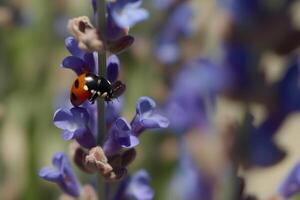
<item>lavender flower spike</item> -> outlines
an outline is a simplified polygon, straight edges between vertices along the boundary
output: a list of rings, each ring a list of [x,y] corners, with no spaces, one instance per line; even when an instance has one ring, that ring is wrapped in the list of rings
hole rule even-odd
[[[63,130],[63,136],[64,140],[68,140],[75,139],[82,147],[89,148],[96,146],[96,141],[94,136],[90,130],[88,126],[89,119],[89,115],[86,109],[84,108],[78,107],[74,107],[69,110],[64,110],[60,109],[55,112],[53,121],[55,126]]]
[[[54,154],[52,162],[55,168],[47,167],[42,168],[39,172],[39,176],[42,178],[51,182],[57,183],[61,189],[62,189],[68,194],[74,197],[78,197],[80,194],[80,185],[72,169],[69,161],[66,154],[59,152],[59,153]]]
[[[103,147],[106,154],[111,155],[112,155],[119,152],[122,148],[133,148],[139,144],[139,141],[137,137],[132,134],[132,130],[130,124],[129,125],[125,118],[121,117],[114,122],[109,132],[109,136]]]
[[[135,1],[129,0],[124,0],[120,1],[117,1],[113,3],[110,4],[111,10],[111,14],[114,20],[119,27],[124,28],[130,28],[137,23],[146,19],[150,16],[149,15],[148,11],[142,8],[140,8],[143,1],[141,0],[133,0]]]
[[[145,97],[141,97],[137,100],[136,107],[136,114],[134,118],[131,123],[132,128],[133,132],[134,135],[138,136],[146,129],[163,128],[167,128],[169,125],[169,120],[166,118],[158,114],[154,113],[154,109],[156,105],[155,101],[148,97],[144,96]]]
[[[131,177],[131,178],[125,192],[125,196],[129,198],[128,199],[145,200],[149,200],[153,199],[154,195],[154,191],[153,190],[149,185],[150,176],[149,175],[145,170],[141,170],[137,172]]]
[[[287,199],[291,198],[293,196],[298,193],[300,193],[300,162],[298,162],[290,172],[281,185],[278,191],[281,196]]]

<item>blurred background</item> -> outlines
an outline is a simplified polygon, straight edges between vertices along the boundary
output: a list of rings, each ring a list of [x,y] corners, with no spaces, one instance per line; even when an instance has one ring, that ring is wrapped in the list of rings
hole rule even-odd
[[[186,64],[198,58],[208,59],[218,63],[239,63],[245,56],[245,49],[240,47],[247,47],[247,67],[247,82],[238,80],[244,78],[244,72],[239,71],[237,81],[228,85],[222,92],[218,91],[210,111],[210,123],[182,130],[169,129],[155,132],[149,131],[142,135],[141,142],[137,149],[138,153],[137,159],[128,169],[132,172],[142,168],[146,169],[151,177],[151,184],[156,194],[154,199],[233,199],[225,196],[220,197],[221,191],[230,190],[231,183],[228,178],[231,168],[245,179],[245,192],[254,195],[259,199],[268,199],[277,193],[277,189],[292,167],[300,160],[299,136],[300,124],[300,114],[294,112],[285,117],[277,128],[272,140],[284,151],[285,157],[267,166],[240,167],[238,163],[236,168],[232,167],[231,156],[224,153],[227,146],[223,142],[232,143],[232,126],[243,124],[246,114],[251,114],[254,126],[258,126],[272,114],[268,108],[273,102],[262,103],[251,98],[256,95],[255,91],[278,82],[285,76],[291,57],[298,57],[297,49],[300,37],[297,31],[300,26],[300,4],[296,1],[275,0],[271,1],[222,0],[158,1],[144,1],[144,7],[150,11],[150,18],[134,27],[130,32],[135,38],[135,42],[129,50],[119,56],[121,64],[121,78],[126,84],[128,88],[125,95],[123,115],[130,120],[134,115],[136,100],[141,96],[148,96],[156,100],[158,107],[164,110],[178,79],[183,78],[177,76]],[[70,18],[83,15],[92,16],[90,1],[82,0],[56,0],[50,1],[28,0],[0,0],[0,199],[6,200],[23,199],[57,199],[61,193],[58,187],[41,179],[36,175],[42,166],[50,164],[53,153],[59,151],[69,152],[69,144],[61,139],[61,131],[53,125],[52,118],[54,113],[66,100],[75,74],[60,67],[61,61],[69,54],[64,45],[64,38],[69,35],[66,25]],[[193,172],[182,173],[183,148],[188,152],[198,167],[196,171],[204,176],[212,176],[211,182],[218,182],[214,197],[188,197],[188,190],[184,191],[192,182]],[[208,87],[205,83],[213,85],[219,80],[220,76],[204,72],[199,78],[203,78],[200,87]],[[191,16],[181,15],[170,17],[181,3],[187,3],[193,11]],[[226,62],[226,54],[222,48],[229,43],[239,46],[230,58],[238,61]],[[190,31],[170,36],[179,30],[183,30],[181,25],[170,25],[172,20],[189,26]],[[87,182],[91,177],[85,175],[74,167],[82,180]],[[253,5],[253,2],[264,2],[264,5]],[[262,93],[266,95],[273,89],[266,89]],[[287,30],[293,33],[282,33],[278,30]],[[160,46],[164,41],[171,46]],[[262,73],[264,84],[259,85],[261,78]],[[198,121],[197,116],[189,116]],[[173,46],[175,42],[180,51]],[[291,93],[298,92],[291,89]],[[167,110],[172,113],[172,109]]]

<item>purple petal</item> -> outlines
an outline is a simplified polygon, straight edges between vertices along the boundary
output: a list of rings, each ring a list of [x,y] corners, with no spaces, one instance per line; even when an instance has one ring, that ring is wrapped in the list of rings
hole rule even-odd
[[[77,121],[78,121],[87,125],[89,119],[89,115],[86,109],[81,107],[73,107],[70,111],[72,114],[76,122]]]
[[[74,37],[67,37],[65,40],[65,44],[70,53],[74,56],[81,58],[83,58],[84,54],[84,52],[79,48],[78,43],[75,39]]]
[[[54,114],[54,119],[53,117],[54,124],[56,127],[64,130],[66,129],[70,129],[68,127],[70,126],[70,122],[72,119],[72,118],[71,114],[61,109],[58,109]]]
[[[90,149],[91,148],[96,146],[96,140],[94,136],[90,130],[86,128],[80,128],[82,129],[77,129],[74,133],[75,137],[74,137],[76,140],[82,147]]]
[[[41,169],[38,174],[40,177],[46,180],[53,182],[57,182],[61,180],[62,180],[62,176],[60,172],[56,169],[48,167],[45,167]]]
[[[279,189],[280,196],[281,194],[285,199],[289,199],[296,194],[299,193],[300,189],[300,163],[297,163],[294,167],[290,172],[284,181],[281,185]]]
[[[152,111],[156,106],[156,105],[155,101],[148,97],[144,96],[145,97],[141,97],[137,100],[136,107],[136,111],[137,113],[142,115],[143,114],[147,112]]]
[[[65,58],[62,63],[62,67],[66,68],[71,69],[78,75],[82,74],[85,70],[84,71],[85,67],[85,64],[83,60],[77,57],[73,56],[69,56]]]
[[[96,68],[95,65],[96,67],[95,63],[95,59],[93,53],[86,53],[84,56],[85,65],[84,67],[84,71],[94,73],[96,73],[95,68]]]
[[[141,122],[142,126],[145,128],[167,128],[169,125],[169,120],[166,118],[162,116],[157,114],[158,115],[152,115],[151,117],[142,119]]]
[[[57,152],[53,157],[53,158],[52,162],[55,167],[56,168],[52,169],[48,167],[42,168],[39,173],[39,176],[45,179],[46,180],[51,181],[57,183],[60,187],[62,189],[68,194],[74,197],[78,197],[80,194],[80,186],[78,181],[71,167],[70,163],[66,154],[65,153]]]
[[[112,55],[108,58],[107,63],[107,79],[111,82],[115,82],[117,80],[119,73],[120,67],[118,66],[120,66],[118,57],[116,55]]]
[[[68,131],[69,130],[64,130],[63,133],[63,139],[67,141],[70,140],[74,139],[75,137],[75,136],[74,132]]]
[[[131,179],[127,189],[126,190],[126,195],[129,197],[139,200],[150,200],[154,198],[154,192],[152,188],[150,187],[149,182],[150,178],[148,173],[144,170],[140,170],[133,175]]]

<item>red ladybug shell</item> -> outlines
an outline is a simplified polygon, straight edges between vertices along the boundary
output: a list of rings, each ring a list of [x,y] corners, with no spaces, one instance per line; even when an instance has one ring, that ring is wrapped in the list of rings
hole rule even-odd
[[[92,95],[92,94],[89,90],[85,90],[84,88],[86,84],[86,74],[82,74],[76,78],[72,86],[70,93],[70,99],[71,103],[75,106],[79,106],[80,105],[90,98]]]

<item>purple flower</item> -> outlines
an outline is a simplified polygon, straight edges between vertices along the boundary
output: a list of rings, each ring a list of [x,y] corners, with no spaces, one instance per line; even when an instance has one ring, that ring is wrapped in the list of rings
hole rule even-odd
[[[116,120],[117,119],[121,116],[121,111],[122,113],[124,101],[122,97],[117,99],[112,101],[113,102],[106,103],[106,123],[109,128]]]
[[[96,144],[95,138],[90,129],[88,126],[89,120],[89,115],[86,109],[84,108],[78,107],[74,107],[69,110],[64,110],[60,109],[55,112],[53,121],[55,126],[63,130],[63,136],[64,140],[68,140],[75,139],[82,146],[86,148],[91,148],[95,146]]]
[[[298,57],[295,58],[294,57],[290,63],[289,62],[289,67],[283,79],[279,82],[279,87],[278,85],[279,91],[279,108],[281,111],[283,115],[287,115],[292,112],[299,111],[300,109],[300,84],[299,80],[300,74],[299,64]]]
[[[97,69],[96,67],[97,63],[94,61],[96,60],[93,53],[86,53],[81,50],[78,45],[78,42],[73,37],[69,37],[65,39],[65,44],[67,48],[71,54],[71,56],[66,57],[63,61],[61,65],[61,67],[66,68],[68,68],[72,70],[78,75],[82,74],[87,72],[96,73]]]
[[[285,198],[288,199],[292,197],[300,192],[300,162],[298,162],[289,173],[281,185],[278,190],[279,194]]]
[[[180,146],[180,158],[178,166],[171,181],[169,188],[168,195],[168,199],[182,199],[191,200],[198,199],[213,200],[213,178],[201,171],[201,170],[192,159],[188,151],[186,144],[183,141]]]
[[[112,83],[116,81],[119,75],[120,67],[120,63],[118,57],[115,55],[113,54],[109,56],[107,60],[107,79]]]
[[[132,126],[133,133],[135,136],[139,136],[145,129],[165,128],[169,126],[169,120],[161,115],[154,112],[155,106],[156,108],[156,103],[151,98],[147,97],[141,97],[137,100],[136,107],[136,114],[131,123],[131,128]]]
[[[162,9],[163,10],[168,8],[176,2],[176,0],[152,0],[155,7],[159,9]]]
[[[115,200],[119,199],[130,200],[128,199],[143,200],[152,200],[154,197],[154,192],[152,188],[151,188],[149,184],[150,180],[150,177],[148,173],[144,170],[140,170],[134,174],[123,181],[122,182],[116,193],[114,198]]]
[[[78,197],[80,194],[80,185],[72,169],[69,161],[67,157],[64,153],[58,153],[54,154],[52,162],[55,168],[47,167],[42,168],[39,172],[39,176],[44,179],[51,182],[57,183],[62,190],[68,194],[74,197]]]
[[[150,16],[149,15],[148,11],[142,8],[140,8],[142,4],[143,0],[118,0],[116,1],[108,4],[108,6],[111,10],[111,15],[117,25],[122,28],[129,28],[136,24],[137,23],[142,21],[148,18]]]
[[[209,121],[207,115],[208,109],[214,109],[214,102],[216,94],[220,93],[228,85],[227,75],[225,71],[210,61],[205,59],[197,59],[187,64],[177,77],[167,103],[164,109],[167,116],[170,121],[170,128],[175,131],[180,133],[192,128],[197,127],[206,126]]]
[[[181,52],[179,47],[178,42],[181,37],[185,37],[191,34],[193,31],[192,21],[193,17],[193,10],[191,6],[187,3],[183,3],[176,7],[169,17],[169,18],[161,32],[159,34],[156,43],[155,54],[159,61],[165,64],[171,64],[177,62],[180,57]]]
[[[130,125],[126,120],[125,118],[119,117],[115,122],[110,129],[108,134],[108,138],[105,143],[103,148],[106,154],[112,155],[119,152],[122,148],[133,148],[139,144],[139,141],[137,137],[133,135],[132,130]]]
[[[234,152],[239,156],[237,157],[241,159],[240,161],[248,167],[256,166],[265,167],[271,166],[281,161],[285,157],[285,153],[275,142],[273,137],[280,126],[284,118],[281,116],[269,116],[260,126],[256,127],[253,124],[253,115],[247,114],[245,118],[243,126],[241,128],[242,134],[238,137],[236,141],[237,148]]]
[[[154,193],[153,189],[149,186],[150,177],[148,173],[144,170],[140,170],[134,174],[130,178],[129,182],[125,191],[125,196],[127,197],[126,199],[146,200],[150,200],[154,198]]]

